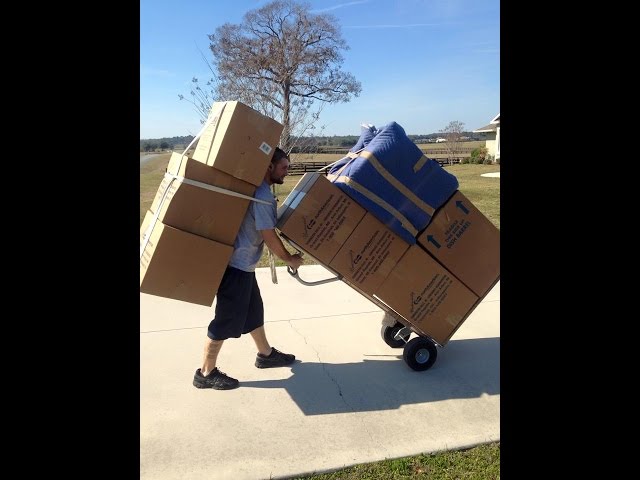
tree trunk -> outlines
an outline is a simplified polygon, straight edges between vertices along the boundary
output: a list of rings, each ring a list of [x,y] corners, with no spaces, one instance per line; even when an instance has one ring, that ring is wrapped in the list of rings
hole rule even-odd
[[[284,84],[283,93],[283,125],[284,127],[281,139],[281,147],[285,152],[289,153],[291,133],[290,128],[290,85],[288,82]]]

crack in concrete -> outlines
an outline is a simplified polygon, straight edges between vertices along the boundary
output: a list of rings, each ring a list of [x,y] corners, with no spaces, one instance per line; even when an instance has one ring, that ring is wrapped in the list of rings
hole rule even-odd
[[[290,326],[296,333],[302,337],[306,344],[312,348],[315,352],[319,362],[321,365],[324,372],[327,376],[336,386],[338,390],[338,394],[344,403],[349,409],[352,413],[354,411],[353,407],[347,402],[343,394],[342,389],[339,383],[330,373],[327,369],[325,364],[320,357],[318,350],[309,343],[304,335],[298,330],[294,327],[292,321],[289,321]]]
[[[348,402],[343,394],[342,389],[337,379],[333,377],[327,369],[324,362],[323,362],[317,349],[307,341],[307,339],[299,330],[295,328],[291,320],[287,321],[290,325],[290,326],[296,333],[302,337],[306,345],[310,346],[315,352],[319,362],[322,367],[324,372],[327,376],[336,386],[338,390],[338,394],[348,409],[350,413],[357,413],[353,406]],[[361,423],[363,426],[363,428],[367,433],[372,441],[376,441],[370,431],[367,427],[366,423],[361,416]],[[381,449],[384,449],[384,444],[380,444]]]

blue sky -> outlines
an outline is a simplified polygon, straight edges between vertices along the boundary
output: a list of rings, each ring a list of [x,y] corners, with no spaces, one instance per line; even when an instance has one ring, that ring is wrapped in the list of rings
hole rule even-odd
[[[354,75],[362,86],[361,95],[347,103],[324,106],[318,126],[324,126],[323,135],[359,135],[361,123],[370,123],[379,127],[394,120],[409,134],[425,134],[439,132],[451,121],[461,121],[468,131],[487,125],[500,109],[500,2],[494,0],[310,0],[311,12],[330,13],[338,18],[343,37],[350,49],[342,52],[344,59],[342,69]],[[204,84],[211,75],[202,55],[211,60],[207,35],[224,23],[240,23],[245,12],[264,6],[269,0],[140,0],[140,138],[159,138],[197,134],[200,129],[200,115],[188,101],[178,99],[179,93],[189,97],[192,77],[196,77]]]

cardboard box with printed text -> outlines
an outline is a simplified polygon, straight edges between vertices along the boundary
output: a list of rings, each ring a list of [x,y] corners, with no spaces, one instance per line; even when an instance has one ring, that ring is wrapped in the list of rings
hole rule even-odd
[[[329,267],[339,273],[351,284],[357,285],[361,290],[372,295],[382,283],[409,247],[409,244],[370,213],[366,213],[330,263]]]
[[[417,243],[438,261],[477,295],[482,298],[493,287],[500,277],[500,232],[459,190],[441,207],[436,211],[429,225],[417,238]]]
[[[476,306],[479,298],[441,265],[417,245],[412,245],[406,252],[375,293],[375,296],[403,317],[418,331],[434,339],[441,345],[445,345],[459,327]]]
[[[214,167],[237,178],[258,186],[262,183],[265,172],[270,162],[283,130],[283,125],[238,101],[214,102],[210,111],[208,120],[210,122],[202,133],[193,154],[193,159]]]
[[[365,215],[366,211],[358,204],[327,179],[323,174],[315,173],[306,173],[278,209],[278,219],[276,227],[287,239],[323,264],[328,265],[349,237]]]

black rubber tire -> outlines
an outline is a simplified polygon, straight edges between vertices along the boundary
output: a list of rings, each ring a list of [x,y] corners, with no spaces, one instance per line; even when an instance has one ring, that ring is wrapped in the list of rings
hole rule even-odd
[[[404,346],[409,339],[410,333],[403,337],[404,341],[401,339],[395,340],[395,334],[405,326],[400,323],[396,323],[395,325],[391,327],[382,324],[381,335],[383,339],[386,344],[393,348],[399,348]]]
[[[424,371],[432,367],[437,358],[437,347],[432,341],[424,337],[415,337],[408,342],[404,347],[403,356],[404,360],[410,368],[416,371]]]

